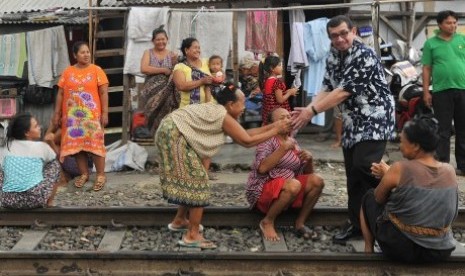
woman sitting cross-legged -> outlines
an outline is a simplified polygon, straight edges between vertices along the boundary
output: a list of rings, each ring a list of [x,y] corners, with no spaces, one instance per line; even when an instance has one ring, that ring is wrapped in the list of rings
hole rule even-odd
[[[407,160],[394,163],[391,167],[382,161],[372,165],[372,173],[378,177],[382,177],[380,184],[375,190],[369,190],[363,198],[360,215],[361,227],[365,242],[365,252],[370,253],[374,251],[374,239],[378,242],[383,254],[392,259],[412,263],[441,261],[450,256],[455,247],[451,226],[458,213],[458,186],[454,169],[451,165],[437,161],[434,156],[439,140],[437,119],[423,115],[406,123],[401,134],[400,149],[403,155]]]
[[[323,179],[318,175],[314,173],[312,155],[308,151],[300,149],[295,139],[289,136],[290,132],[279,134],[258,145],[256,152],[256,158],[252,170],[249,175],[246,192],[247,199],[251,206],[256,208],[265,214],[259,225],[264,236],[267,240],[274,241],[278,241],[279,239],[274,226],[275,219],[284,210],[290,207],[295,208],[300,208],[299,214],[295,222],[296,233],[306,239],[313,238],[315,234],[305,225],[305,223],[322,192],[324,185]],[[269,113],[268,122],[276,122],[280,120],[287,120],[291,118],[289,111],[283,108],[277,108]]]
[[[45,143],[40,141],[41,128],[37,121],[32,115],[26,113],[24,114],[19,114],[10,121],[7,132],[7,142],[1,153],[0,162],[2,169],[0,172],[0,196],[1,206],[6,208],[21,209],[28,209],[44,207],[52,205],[52,201],[57,189],[60,172],[60,165],[53,150]]]

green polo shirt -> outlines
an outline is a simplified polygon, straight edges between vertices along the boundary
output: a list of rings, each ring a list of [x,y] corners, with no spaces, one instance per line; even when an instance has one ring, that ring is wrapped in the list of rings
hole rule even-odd
[[[465,36],[461,34],[456,33],[450,41],[445,41],[437,35],[427,40],[424,45],[423,49],[423,53],[421,61],[423,65],[428,65],[432,67],[432,80],[433,92],[439,92],[448,89],[465,89]]]

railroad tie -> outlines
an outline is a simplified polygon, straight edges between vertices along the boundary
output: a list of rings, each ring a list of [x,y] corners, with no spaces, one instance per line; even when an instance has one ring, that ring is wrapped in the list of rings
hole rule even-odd
[[[465,244],[459,242],[455,240],[456,246],[455,250],[452,252],[452,256],[458,255],[456,256],[461,256],[465,255],[465,248],[464,246]]]
[[[280,240],[278,241],[270,241],[264,238],[263,234],[262,237],[262,238],[264,245],[266,253],[267,252],[287,252],[288,250],[283,233],[279,230],[276,230],[277,233]]]
[[[126,230],[106,230],[104,235],[99,245],[98,250],[99,251],[115,252],[119,250],[125,236]]]
[[[23,232],[22,237],[11,250],[12,251],[33,251],[45,236],[46,235],[48,230],[27,230]]]

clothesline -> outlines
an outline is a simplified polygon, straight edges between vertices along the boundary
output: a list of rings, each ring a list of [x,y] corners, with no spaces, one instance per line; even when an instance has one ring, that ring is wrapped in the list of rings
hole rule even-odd
[[[405,3],[414,2],[434,2],[438,1],[443,2],[454,2],[450,0],[375,0],[373,1],[354,3],[327,4],[313,5],[306,5],[283,7],[275,7],[263,8],[259,7],[255,8],[220,8],[206,9],[203,7],[205,12],[236,12],[259,11],[281,11],[304,10],[316,10],[327,9],[348,8],[358,6],[377,6],[385,4]],[[127,10],[132,7],[80,7],[80,9],[85,10]],[[200,10],[202,8],[169,8],[170,11],[191,12],[195,12]]]

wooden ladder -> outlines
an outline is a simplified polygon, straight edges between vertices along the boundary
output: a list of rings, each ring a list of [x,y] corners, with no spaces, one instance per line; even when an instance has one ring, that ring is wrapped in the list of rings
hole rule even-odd
[[[127,11],[108,11],[98,10],[93,12],[93,37],[92,50],[94,63],[100,66],[106,73],[110,83],[109,91],[109,124],[105,129],[105,135],[116,134],[120,133],[123,145],[128,141],[129,127],[129,90],[124,88],[128,86],[125,85],[123,75],[124,59],[126,47],[125,42],[125,29],[127,17]]]

